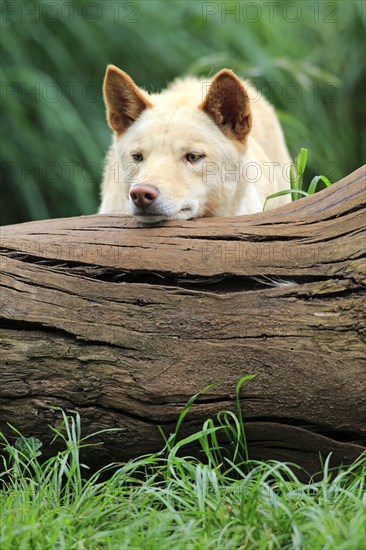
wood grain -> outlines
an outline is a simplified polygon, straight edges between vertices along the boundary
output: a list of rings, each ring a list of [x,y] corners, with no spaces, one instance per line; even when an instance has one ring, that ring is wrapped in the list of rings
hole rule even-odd
[[[158,227],[142,227],[131,218],[107,215],[39,221],[1,228],[1,346],[0,429],[9,435],[8,421],[27,435],[34,435],[49,443],[49,424],[54,424],[60,416],[50,405],[80,410],[85,434],[105,428],[120,427],[121,431],[104,434],[91,460],[95,466],[157,450],[163,446],[157,425],[170,432],[189,397],[211,383],[222,380],[222,384],[199,396],[184,424],[182,433],[190,433],[221,409],[236,410],[235,385],[240,378],[251,373],[257,376],[242,388],[241,401],[246,424],[250,455],[254,458],[276,458],[298,462],[311,473],[319,469],[319,456],[333,452],[333,464],[353,461],[365,448],[366,424],[365,389],[365,166],[324,191],[271,212],[228,218],[213,218],[167,222]],[[272,281],[288,280],[293,284],[273,287]]]

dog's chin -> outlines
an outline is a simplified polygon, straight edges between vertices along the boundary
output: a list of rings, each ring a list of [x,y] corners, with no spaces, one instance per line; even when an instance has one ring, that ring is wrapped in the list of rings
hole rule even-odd
[[[145,216],[134,215],[134,218],[139,222],[146,225],[151,225],[158,224],[169,219],[165,216],[157,216],[159,215],[153,216],[149,216],[143,215]]]
[[[174,214],[159,214],[148,216],[150,215],[145,215],[133,214],[134,218],[143,224],[149,224],[147,225],[162,223],[160,222],[175,220],[187,220],[191,219],[195,217],[193,212],[191,208],[184,208]]]

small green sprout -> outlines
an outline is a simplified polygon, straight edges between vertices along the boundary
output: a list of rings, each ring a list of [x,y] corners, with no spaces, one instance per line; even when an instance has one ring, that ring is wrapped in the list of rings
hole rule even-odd
[[[270,195],[266,199],[263,209],[265,211],[268,200],[290,194],[291,194],[293,202],[299,199],[303,196],[308,196],[316,193],[318,184],[319,182],[323,182],[328,187],[332,185],[328,178],[323,175],[315,176],[311,181],[306,192],[303,188],[303,177],[307,163],[308,151],[306,148],[302,148],[290,167],[290,189],[283,190]]]

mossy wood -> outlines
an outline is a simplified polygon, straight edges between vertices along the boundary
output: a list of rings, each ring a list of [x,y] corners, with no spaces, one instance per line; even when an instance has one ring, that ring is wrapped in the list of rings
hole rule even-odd
[[[85,435],[106,428],[122,428],[117,432],[108,432],[95,439],[103,442],[85,458],[95,466],[158,450],[163,444],[157,425],[170,432],[189,397],[216,381],[224,382],[198,397],[183,425],[182,435],[189,433],[222,409],[236,410],[235,385],[242,376],[255,373],[255,378],[244,385],[240,394],[251,458],[297,461],[311,473],[320,469],[319,454],[333,453],[332,464],[349,463],[365,449],[366,422],[365,417],[365,166],[328,189],[276,210],[249,216],[173,221],[158,227],[142,227],[131,218],[115,216],[91,216],[26,223],[1,228],[1,350],[0,429],[10,435],[7,421],[26,434],[42,439],[47,454],[51,435],[48,425],[56,425],[61,415],[52,406],[79,410]],[[270,280],[290,280],[293,284],[273,287]]]

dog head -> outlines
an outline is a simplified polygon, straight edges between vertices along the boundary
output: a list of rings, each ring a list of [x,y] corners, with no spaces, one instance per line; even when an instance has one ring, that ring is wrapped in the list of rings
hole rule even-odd
[[[107,69],[104,84],[104,94],[108,122],[115,134],[115,144],[118,161],[118,184],[128,200],[131,213],[145,223],[152,223],[170,219],[188,219],[196,217],[218,215],[226,210],[234,197],[238,183],[239,162],[245,150],[247,137],[251,128],[251,115],[248,94],[240,80],[229,70],[224,69],[215,76],[206,94],[202,93],[202,83],[192,78],[179,81],[162,93],[150,95],[138,88],[131,78],[117,67],[110,65]]]

